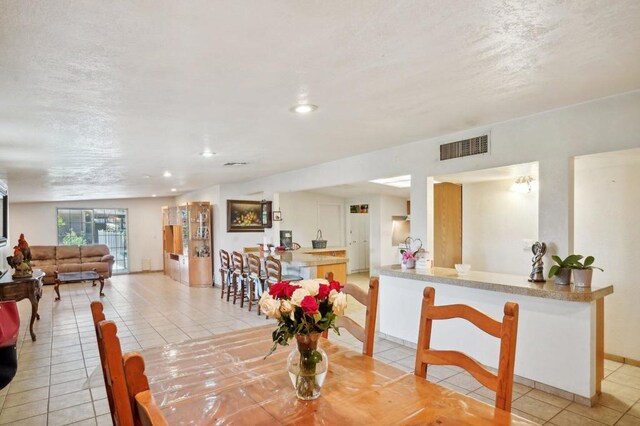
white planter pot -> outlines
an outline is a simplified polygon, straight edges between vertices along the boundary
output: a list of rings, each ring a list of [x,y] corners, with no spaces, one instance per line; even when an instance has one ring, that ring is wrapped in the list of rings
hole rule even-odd
[[[592,269],[576,269],[573,271],[574,277],[574,283],[575,287],[580,287],[587,288],[591,286],[593,271]]]
[[[554,278],[555,284],[562,285],[568,285],[570,284],[571,276],[571,272],[572,270],[568,268],[561,268],[555,276]]]

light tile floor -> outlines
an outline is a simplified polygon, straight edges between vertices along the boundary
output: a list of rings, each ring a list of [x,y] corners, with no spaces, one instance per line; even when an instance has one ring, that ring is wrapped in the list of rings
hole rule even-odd
[[[41,320],[36,325],[37,342],[31,342],[28,332],[30,305],[25,301],[19,303],[22,322],[22,332],[19,347],[19,369],[13,382],[0,392],[0,425],[62,425],[67,424],[90,425],[111,424],[101,374],[96,370],[99,360],[89,306],[90,300],[98,300],[98,290],[89,284],[72,284],[61,286],[62,301],[54,302],[53,288],[46,285],[40,307]],[[107,318],[116,322],[124,350],[140,350],[154,346],[268,324],[264,317],[221,300],[219,288],[190,289],[159,274],[118,275],[107,282],[103,301]],[[589,408],[541,391],[520,385],[515,385],[513,411],[544,425],[640,425],[640,368],[607,361],[601,403],[595,407]],[[493,404],[493,393],[484,388],[468,374],[457,368],[433,366],[429,368],[429,379],[440,384],[488,403]],[[374,357],[406,371],[412,371],[415,357],[414,350],[383,339],[377,338]],[[332,339],[361,351],[361,344],[345,332],[342,336],[330,335]],[[352,302],[347,311],[360,322],[364,316],[364,310]],[[349,281],[365,286],[368,281],[366,274],[349,276]]]

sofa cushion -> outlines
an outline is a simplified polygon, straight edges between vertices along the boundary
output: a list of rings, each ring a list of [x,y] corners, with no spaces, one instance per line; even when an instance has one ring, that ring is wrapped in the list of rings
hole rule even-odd
[[[59,273],[75,272],[81,272],[82,270],[82,264],[78,262],[79,263],[61,263],[63,264],[58,263],[57,268],[57,269]]]
[[[83,262],[88,261],[99,261],[105,255],[110,254],[109,248],[103,244],[98,244],[94,245],[88,245],[80,247],[80,255],[83,260]]]
[[[79,246],[57,246],[56,251],[56,258],[59,262],[61,260],[72,259],[80,259],[80,250]]]
[[[56,256],[56,246],[36,246],[32,245],[30,248],[31,250],[32,260],[46,260],[48,259],[55,260]]]
[[[82,265],[82,271],[92,271],[95,269],[98,274],[104,275],[108,275],[109,269],[109,264],[105,262],[83,262]]]

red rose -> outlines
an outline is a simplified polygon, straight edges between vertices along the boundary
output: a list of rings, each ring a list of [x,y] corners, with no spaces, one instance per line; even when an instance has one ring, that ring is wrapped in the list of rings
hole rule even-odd
[[[302,299],[301,304],[301,308],[305,314],[312,315],[317,314],[319,308],[318,304],[313,296],[306,296]]]
[[[315,297],[319,300],[322,300],[326,298],[329,294],[331,290],[331,289],[328,285],[320,284],[319,287],[318,293]]]
[[[285,294],[287,298],[291,298],[294,291],[302,287],[295,285],[291,285],[288,283],[287,282],[287,286],[285,289]]]
[[[329,284],[330,290],[335,290],[339,292],[343,287],[339,282],[335,281],[331,281]]]
[[[286,282],[280,282],[275,284],[274,284],[270,287],[269,292],[269,293],[273,298],[277,299],[281,299],[285,297],[286,297],[286,290],[290,283]]]

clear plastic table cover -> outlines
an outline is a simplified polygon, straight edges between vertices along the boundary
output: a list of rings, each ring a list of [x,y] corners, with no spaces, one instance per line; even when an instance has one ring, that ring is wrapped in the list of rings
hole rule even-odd
[[[271,325],[145,350],[143,354],[151,390],[155,400],[171,425],[249,424],[253,425],[294,424],[342,425],[365,424],[421,424],[435,422],[439,424],[472,425],[494,424],[527,425],[535,424],[526,420],[450,390],[324,339],[319,343],[329,356],[329,369],[320,397],[314,401],[301,401],[297,399],[286,369],[286,358],[291,349],[281,347],[271,356],[264,358],[272,343],[271,334],[275,326]]]

